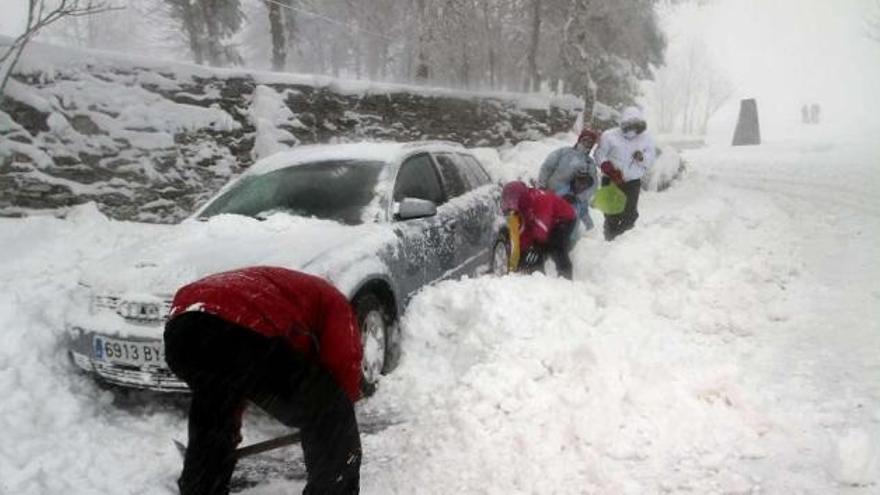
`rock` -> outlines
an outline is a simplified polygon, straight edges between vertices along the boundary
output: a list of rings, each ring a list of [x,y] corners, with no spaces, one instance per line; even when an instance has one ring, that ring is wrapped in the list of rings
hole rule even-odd
[[[0,102],[0,109],[21,127],[8,137],[28,146],[28,153],[2,153],[3,178],[0,190],[5,205],[15,208],[57,208],[92,199],[103,212],[115,219],[178,222],[234,175],[251,166],[257,132],[250,109],[259,84],[249,75],[182,76],[173,73],[149,74],[150,68],[82,64],[74,68],[53,68],[52,78],[34,74],[16,78],[37,101],[51,102],[53,112],[41,111],[23,102],[7,98]],[[409,141],[419,139],[453,140],[468,146],[499,146],[567,131],[575,121],[576,112],[573,108],[521,109],[516,101],[490,96],[418,93],[395,89],[354,94],[337,90],[335,85],[319,86],[274,81],[268,85],[293,116],[274,124],[285,145],[368,140]],[[39,182],[31,172],[38,167],[45,174],[92,186],[89,190],[102,191],[86,198],[74,195],[70,188]],[[188,123],[169,130],[164,120],[148,113],[158,105]],[[142,132],[171,134],[174,145],[156,147],[155,140],[143,139]],[[132,85],[146,90],[143,102],[132,101]],[[174,204],[144,207],[160,198],[173,200]],[[80,91],[75,99],[68,94],[72,80]],[[216,126],[192,124],[204,121],[208,114]],[[91,86],[94,80],[104,81],[99,91]],[[105,85],[119,85],[118,94]],[[226,121],[214,118],[219,111]],[[130,113],[137,107],[144,115]]]

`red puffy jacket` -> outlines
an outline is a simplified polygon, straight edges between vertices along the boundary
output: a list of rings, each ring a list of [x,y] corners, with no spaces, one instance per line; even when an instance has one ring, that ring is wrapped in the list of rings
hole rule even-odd
[[[572,206],[567,201],[552,193],[545,190],[534,188],[528,188],[519,198],[517,210],[523,220],[520,233],[520,242],[521,250],[524,251],[534,244],[546,244],[550,233],[557,224],[576,221],[576,214]]]
[[[317,359],[331,374],[353,402],[360,397],[362,346],[356,318],[346,297],[325,280],[314,276],[282,268],[257,266],[215,274],[186,285],[176,292],[170,312],[170,318],[189,311],[203,311],[240,326],[270,337],[280,336],[285,338],[293,348],[313,359]]]

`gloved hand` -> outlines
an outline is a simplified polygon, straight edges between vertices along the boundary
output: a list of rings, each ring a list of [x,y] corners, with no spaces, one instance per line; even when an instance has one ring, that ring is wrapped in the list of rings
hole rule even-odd
[[[533,246],[528,249],[522,258],[524,266],[530,267],[536,265],[540,260],[541,256],[539,251]]]
[[[600,169],[604,174],[610,178],[612,182],[619,185],[624,182],[622,174],[618,169],[616,169],[610,161],[605,161],[600,165]]]
[[[640,162],[644,161],[644,155],[641,150],[638,150],[634,151],[632,156],[634,161]]]

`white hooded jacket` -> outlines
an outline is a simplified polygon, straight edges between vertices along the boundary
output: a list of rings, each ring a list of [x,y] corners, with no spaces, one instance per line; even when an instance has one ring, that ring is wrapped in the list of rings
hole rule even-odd
[[[634,107],[629,107],[624,110],[620,123],[622,125],[603,131],[594,154],[596,163],[601,164],[606,161],[610,161],[614,167],[622,172],[624,181],[641,179],[654,162],[656,158],[656,148],[655,143],[647,130],[630,138],[624,135],[621,126],[626,123],[637,121],[644,121],[640,111]],[[635,151],[640,151],[644,157],[641,162],[634,158]]]

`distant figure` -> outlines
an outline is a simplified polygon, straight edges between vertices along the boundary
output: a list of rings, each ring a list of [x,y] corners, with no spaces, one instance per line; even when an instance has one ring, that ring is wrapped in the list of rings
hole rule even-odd
[[[821,109],[818,103],[813,103],[810,107],[810,122],[814,124],[819,124],[820,111]]]
[[[802,123],[805,124],[809,124],[811,120],[810,115],[810,110],[808,105],[804,104],[801,109],[802,117]]]

